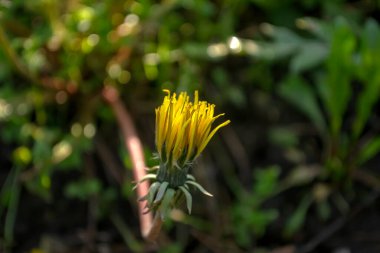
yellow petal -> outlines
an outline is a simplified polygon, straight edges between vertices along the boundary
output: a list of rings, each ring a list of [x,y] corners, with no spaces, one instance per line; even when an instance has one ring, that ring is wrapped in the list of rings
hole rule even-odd
[[[196,157],[199,156],[199,155],[203,150],[206,146],[213,136],[220,128],[225,126],[229,124],[232,121],[228,120],[223,123],[219,125],[211,132],[207,138],[201,145],[197,151]]]

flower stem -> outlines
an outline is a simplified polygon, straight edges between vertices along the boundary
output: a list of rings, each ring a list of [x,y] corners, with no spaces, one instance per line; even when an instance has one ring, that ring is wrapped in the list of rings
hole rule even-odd
[[[156,212],[152,225],[147,234],[144,235],[145,239],[148,241],[153,242],[157,241],[157,239],[160,233],[163,222],[163,221],[161,218],[160,211]]]
[[[142,178],[146,175],[145,168],[146,168],[144,158],[143,150],[141,142],[138,136],[134,126],[133,121],[130,115],[122,102],[119,98],[118,91],[114,88],[110,86],[106,86],[103,91],[103,96],[110,105],[118,121],[120,127],[123,134],[125,145],[130,154],[132,162],[134,179],[137,182],[141,181]],[[144,214],[144,210],[146,205],[146,201],[139,201],[138,204],[139,210],[140,228],[142,236],[144,237],[150,233],[152,221],[152,217],[151,213]],[[143,198],[149,191],[149,183],[146,181],[139,184],[137,188],[137,194],[139,199]]]

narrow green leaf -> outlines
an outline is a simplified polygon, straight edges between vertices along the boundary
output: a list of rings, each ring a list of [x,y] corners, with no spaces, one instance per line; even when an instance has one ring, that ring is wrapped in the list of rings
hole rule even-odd
[[[358,138],[362,132],[363,129],[369,118],[372,114],[373,106],[379,101],[380,83],[380,72],[379,74],[380,63],[378,56],[380,53],[380,28],[376,21],[372,19],[368,19],[362,32],[360,40],[359,56],[356,71],[359,79],[362,83],[363,90],[359,95],[356,105],[356,116],[353,124],[354,138]]]
[[[292,59],[290,63],[290,67],[291,71],[295,73],[299,73],[312,68],[322,63],[326,58],[328,54],[328,45],[324,43],[318,41],[312,40],[314,41],[306,41],[300,45],[299,49],[296,54]]]
[[[302,226],[306,217],[306,213],[312,202],[309,195],[306,195],[302,200],[298,207],[287,221],[285,228],[284,233],[287,237],[291,236],[299,230]]]
[[[299,36],[290,29],[283,27],[276,26],[268,24],[264,24],[261,28],[262,28],[263,32],[270,36],[276,41],[291,43],[295,44],[300,43],[301,39]]]
[[[327,58],[326,63],[327,74],[322,84],[325,85],[326,97],[322,97],[324,105],[329,113],[330,119],[330,125],[332,133],[335,136],[339,135],[343,121],[343,117],[346,110],[352,94],[351,82],[354,70],[353,57],[354,52],[357,42],[356,38],[348,22],[342,18],[336,19],[329,57]]]
[[[12,243],[13,241],[14,228],[16,220],[17,213],[20,199],[21,186],[19,180],[19,176],[21,172],[21,167],[17,167],[14,176],[12,180],[11,192],[12,192],[11,196],[10,196],[8,208],[5,219],[4,232],[4,238],[7,243]]]
[[[305,17],[301,19],[298,20],[305,24],[304,25],[304,29],[308,31],[315,36],[323,41],[330,41],[332,34],[332,27],[330,22],[326,22],[320,19],[311,17]]]
[[[0,219],[2,216],[3,212],[5,209],[9,204],[9,200],[10,196],[12,193],[12,182],[14,181],[14,177],[16,172],[16,169],[13,168],[9,173],[4,183],[1,188],[0,195]]]
[[[376,137],[371,139],[360,151],[358,155],[358,164],[362,164],[372,158],[380,152],[380,136],[378,136]]]
[[[191,214],[192,206],[192,197],[188,190],[185,187],[181,186],[179,187],[180,189],[184,194],[186,198],[186,203],[189,214]]]
[[[310,86],[310,84],[306,83],[301,77],[295,76],[289,76],[285,81],[280,87],[280,95],[285,98],[288,102],[292,104],[309,118],[318,130],[322,133],[326,130],[326,124],[316,98],[316,94]]]
[[[197,187],[203,194],[213,197],[213,195],[205,190],[201,185],[193,181],[186,181],[187,184],[191,184]]]
[[[377,72],[374,77],[371,78],[374,80],[368,80],[364,88],[364,91],[360,93],[358,100],[356,104],[356,115],[355,120],[353,125],[354,137],[358,138],[362,132],[363,129],[372,113],[373,107],[380,99],[379,97],[380,89],[380,75],[377,70],[376,71],[373,67],[373,71]],[[377,67],[378,68],[380,67],[380,63]],[[370,78],[372,77],[367,77]]]
[[[154,201],[154,203],[156,203],[160,201],[161,201],[168,186],[168,182],[162,182],[160,186],[156,197]]]

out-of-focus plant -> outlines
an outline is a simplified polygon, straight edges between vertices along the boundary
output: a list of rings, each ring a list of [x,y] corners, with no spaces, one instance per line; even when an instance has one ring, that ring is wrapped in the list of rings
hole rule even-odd
[[[268,227],[278,216],[278,211],[273,208],[262,208],[263,203],[275,194],[279,189],[279,169],[276,167],[271,167],[256,171],[253,189],[251,193],[245,192],[239,195],[239,201],[232,207],[233,227],[237,242],[243,246],[247,246],[254,241],[253,239],[258,238],[264,235]],[[251,230],[254,236],[252,237]]]
[[[309,118],[323,138],[325,153],[323,158],[326,170],[326,176],[338,181],[350,178],[356,169],[362,167],[364,163],[380,152],[380,144],[377,132],[376,117],[372,115],[373,108],[380,100],[380,76],[376,70],[380,67],[380,62],[375,56],[380,52],[380,29],[376,21],[371,19],[367,20],[363,28],[358,31],[343,18],[337,18],[331,28],[323,23],[308,19],[300,21],[303,26],[319,36],[313,44],[320,45],[316,48],[305,45],[309,53],[309,59],[303,59],[302,52],[296,53],[292,60],[294,66],[303,66],[293,68],[293,70],[280,87],[280,92],[283,97],[296,106]],[[312,67],[317,64],[324,67],[310,74]],[[312,58],[315,64],[309,65]],[[309,74],[309,81],[304,77]],[[348,119],[345,115],[351,115]]]
[[[322,146],[321,153],[318,158],[321,165],[316,167],[320,171],[311,178],[319,178],[310,190],[311,193],[302,194],[302,199],[290,217],[286,221],[283,232],[284,236],[288,238],[298,232],[306,221],[309,207],[315,205],[318,216],[323,220],[329,219],[331,212],[330,202],[333,202],[341,213],[346,213],[349,209],[349,201],[345,199],[344,194],[333,189],[336,183],[345,186],[352,186],[352,180],[357,170],[363,170],[368,162],[380,152],[380,137],[378,133],[378,118],[374,111],[380,100],[380,76],[377,70],[380,66],[380,61],[376,57],[380,50],[380,27],[374,19],[367,19],[363,26],[350,23],[345,19],[339,16],[331,25],[321,21],[309,18],[298,19],[297,26],[310,33],[308,38],[303,37],[288,28],[278,27],[267,24],[262,25],[262,31],[271,38],[272,42],[255,42],[257,50],[253,55],[260,59],[274,62],[285,59],[289,59],[289,72],[284,75],[278,91],[281,97],[294,106],[308,118],[314,127],[314,133],[320,136]],[[282,132],[290,138],[293,145],[299,145],[290,133]],[[316,166],[305,164],[306,168]],[[309,168],[305,173],[310,173]]]
[[[47,201],[54,202],[53,188],[57,181],[64,184],[62,188],[67,197],[89,201],[95,196],[102,198],[104,192],[109,190],[108,183],[113,192],[118,192],[116,182],[127,185],[124,181],[131,180],[117,174],[131,173],[115,170],[113,153],[109,151],[108,143],[98,143],[102,138],[106,138],[114,124],[114,118],[108,106],[101,101],[104,86],[111,86],[123,91],[123,98],[129,98],[127,104],[138,113],[144,113],[145,107],[136,105],[147,101],[135,101],[148,97],[155,99],[162,87],[193,91],[202,80],[201,66],[214,58],[204,52],[213,37],[227,38],[233,31],[232,23],[209,22],[210,17],[218,17],[214,4],[208,1],[199,1],[195,4],[187,1],[172,1],[156,4],[151,1],[108,1],[100,3],[93,1],[69,1],[62,3],[56,0],[38,0],[33,2],[13,1],[0,2],[0,99],[1,143],[6,145],[5,151],[12,154],[12,150],[26,150],[31,157],[29,162],[20,170],[13,169],[6,172],[9,180],[2,188],[1,222],[7,223],[7,235],[12,234],[17,204],[23,196],[14,191],[10,202],[8,192],[13,187],[23,187]],[[61,182],[55,178],[57,174],[75,175],[76,181]],[[103,182],[98,178],[100,165],[110,182]],[[239,8],[229,9],[230,20],[243,9]],[[5,218],[4,214],[12,209],[13,217]],[[91,159],[101,159],[104,165],[94,163]],[[17,163],[14,157],[8,163]]]
[[[331,201],[341,213],[347,213],[350,208],[344,193],[334,190],[334,186],[337,182],[347,186],[347,182],[351,185],[355,171],[364,167],[366,162],[380,153],[380,144],[378,132],[378,117],[372,113],[380,99],[380,82],[378,70],[380,62],[376,57],[380,49],[380,29],[376,20],[368,19],[363,26],[355,25],[341,17],[334,19],[333,25],[315,19],[305,18],[297,20],[297,26],[309,33],[308,37],[302,36],[287,28],[264,24],[260,27],[263,33],[273,39],[273,42],[253,41],[239,39],[244,53],[259,59],[273,63],[289,59],[289,72],[285,72],[283,79],[277,90],[281,97],[305,114],[315,129],[311,131],[320,136],[323,145],[319,157],[320,165],[312,164],[298,165],[286,180],[302,182],[283,186],[281,180],[264,200],[269,199],[288,187],[300,186],[314,181],[308,193],[300,194],[301,199],[284,222],[283,235],[286,239],[293,236],[306,224],[309,207],[314,207],[319,218],[324,221],[330,218],[332,212]],[[249,245],[252,238],[261,236],[277,217],[270,212],[263,211],[267,216],[261,215],[260,195],[253,191],[247,197],[234,207],[232,214],[238,226],[234,227],[235,232],[242,245]],[[271,140],[290,148],[300,145],[298,136],[294,130],[279,131],[280,127],[270,132]],[[262,184],[273,185],[261,177]],[[283,215],[283,211],[278,211]]]

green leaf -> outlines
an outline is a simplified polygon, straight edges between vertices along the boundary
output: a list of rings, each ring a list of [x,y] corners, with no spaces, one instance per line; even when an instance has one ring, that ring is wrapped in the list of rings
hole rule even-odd
[[[255,181],[253,191],[256,196],[256,199],[264,199],[270,196],[276,191],[278,187],[278,183],[280,172],[280,170],[278,166],[272,166],[264,169],[256,170],[254,175],[255,177]]]
[[[74,182],[69,183],[66,187],[65,190],[65,195],[70,198],[77,198],[83,200],[85,200],[91,196],[100,192],[102,188],[101,182],[97,179],[85,179],[87,180],[82,180]]]
[[[331,213],[331,209],[329,203],[326,201],[322,201],[318,203],[317,204],[317,212],[320,218],[324,220],[325,222],[329,217],[330,219]]]
[[[288,175],[284,180],[284,186],[287,187],[292,187],[307,184],[309,183],[321,174],[321,168],[316,166],[307,166],[303,165],[305,166],[299,166],[291,170],[291,171]]]
[[[262,24],[261,27],[262,31],[267,35],[272,37],[275,41],[278,41],[290,43],[298,43],[302,40],[298,35],[288,28],[275,26],[270,24]]]
[[[341,128],[344,114],[347,108],[348,103],[350,100],[352,91],[351,86],[351,81],[354,69],[353,60],[353,55],[357,42],[354,34],[348,23],[345,19],[340,18],[336,20],[335,25],[334,34],[331,45],[330,53],[326,63],[327,73],[324,80],[320,85],[327,86],[323,88],[324,92],[322,97],[324,105],[330,116],[330,125],[333,136],[339,135]]]
[[[254,232],[254,234],[258,236],[262,236],[265,232],[269,224],[275,220],[278,216],[278,211],[273,209],[267,209],[263,210],[253,210],[249,213],[248,220],[247,220],[249,224]]]
[[[311,120],[314,125],[321,133],[325,132],[326,124],[321,111],[318,105],[315,92],[310,86],[311,85],[307,83],[300,77],[292,75],[288,77],[280,87],[280,95],[290,103],[294,105],[298,109],[302,112]]]
[[[290,68],[292,72],[297,73],[310,69],[314,67],[323,62],[326,58],[328,54],[328,48],[326,44],[316,41],[306,41],[301,44],[297,53],[292,59],[290,63]]]
[[[298,137],[293,129],[282,127],[275,127],[271,129],[270,129],[268,135],[269,133],[269,138],[270,142],[280,147],[285,148],[290,148],[296,146],[298,143]]]
[[[380,54],[380,28],[376,21],[369,19],[366,23],[363,33],[361,36],[359,58],[357,65],[357,74],[363,85],[363,90],[359,95],[356,105],[356,116],[353,125],[353,130],[354,138],[358,138],[360,135],[371,114],[374,105],[379,101],[380,85],[380,72],[378,71],[380,68],[380,61],[377,56]]]
[[[9,200],[7,213],[5,217],[4,232],[4,238],[6,242],[11,243],[13,242],[14,229],[16,221],[17,215],[17,211],[19,206],[21,189],[21,185],[19,181],[19,177],[21,172],[22,167],[19,167],[15,168],[14,176],[12,179],[11,194]]]
[[[368,142],[365,145],[360,151],[358,155],[358,163],[359,165],[369,160],[375,156],[380,152],[380,136],[376,136],[378,137],[373,138]]]
[[[332,30],[331,22],[326,22],[322,20],[316,18],[308,17],[304,17],[304,18],[297,20],[297,22],[301,22],[304,29],[305,29],[311,33],[318,38],[324,41],[329,42],[331,39],[332,34],[333,34],[331,30]]]
[[[359,137],[364,127],[372,113],[373,107],[380,99],[379,95],[380,91],[380,73],[376,73],[376,76],[371,79],[373,80],[369,80],[365,85],[364,91],[360,93],[358,100],[356,104],[356,115],[355,120],[353,124],[353,133],[355,138]],[[380,68],[380,65],[377,67]],[[373,70],[377,72],[377,70]]]
[[[298,207],[291,216],[288,220],[285,227],[284,233],[286,237],[290,237],[291,236],[299,230],[302,226],[305,220],[307,211],[310,206],[312,202],[310,196],[306,195],[302,200]]]
[[[294,43],[285,42],[279,41],[280,42],[266,43],[257,43],[258,47],[259,46],[260,50],[256,52],[253,56],[258,58],[260,59],[272,61],[279,60],[289,56],[295,52],[299,46]]]
[[[188,57],[198,59],[208,59],[209,57],[207,53],[207,44],[205,44],[197,42],[186,42],[188,43],[184,44],[183,49],[184,52]]]

